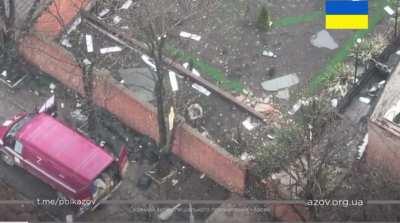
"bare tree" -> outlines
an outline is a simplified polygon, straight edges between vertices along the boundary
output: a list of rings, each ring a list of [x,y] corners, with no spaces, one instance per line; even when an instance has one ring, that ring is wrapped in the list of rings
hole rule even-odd
[[[174,127],[170,131],[167,124],[167,115],[173,105],[167,103],[168,100],[167,93],[165,86],[165,78],[169,71],[164,58],[169,55],[166,49],[168,41],[172,35],[176,37],[177,27],[183,23],[191,19],[201,10],[206,10],[209,6],[209,1],[176,1],[176,4],[170,4],[172,1],[153,0],[151,1],[138,1],[137,6],[140,10],[135,18],[134,24],[139,31],[139,38],[146,44],[147,48],[146,54],[154,61],[154,73],[153,77],[155,84],[153,91],[156,100],[159,140],[160,150],[168,153],[171,145],[174,133]],[[171,97],[175,97],[173,93]]]
[[[333,112],[329,109],[329,104],[321,99],[313,98],[305,101],[301,109],[293,120],[287,120],[282,124],[282,128],[279,132],[275,142],[264,148],[260,148],[256,157],[256,167],[258,174],[264,178],[271,177],[279,182],[273,190],[282,191],[283,188],[284,195],[279,199],[302,199],[308,201],[319,199],[330,199],[340,187],[349,175],[354,154],[350,152],[346,143],[350,141],[347,137],[357,131],[351,126],[343,126],[347,122],[342,120]],[[308,218],[313,221],[320,219],[320,207],[312,205],[307,206],[308,213],[305,217],[294,205],[293,208],[305,221]],[[346,131],[352,132],[347,134]]]

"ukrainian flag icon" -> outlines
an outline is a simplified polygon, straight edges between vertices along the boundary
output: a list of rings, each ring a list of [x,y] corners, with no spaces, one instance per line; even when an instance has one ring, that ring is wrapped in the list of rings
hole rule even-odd
[[[326,14],[325,19],[326,25],[326,29],[368,29],[368,0],[326,0],[325,8]]]

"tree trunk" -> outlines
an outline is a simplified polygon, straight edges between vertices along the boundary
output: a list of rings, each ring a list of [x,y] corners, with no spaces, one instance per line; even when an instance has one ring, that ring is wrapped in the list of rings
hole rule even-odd
[[[88,117],[88,131],[89,133],[93,133],[95,131],[96,127],[96,122],[95,105],[93,99],[93,90],[94,88],[93,83],[94,79],[93,74],[93,65],[91,64],[89,65],[84,65],[84,73],[83,75],[84,89],[86,104],[86,113]]]

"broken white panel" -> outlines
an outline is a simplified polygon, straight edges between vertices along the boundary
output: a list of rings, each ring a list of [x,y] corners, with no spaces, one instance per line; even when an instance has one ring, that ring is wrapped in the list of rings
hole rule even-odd
[[[251,131],[259,125],[257,123],[253,123],[251,119],[251,117],[249,117],[244,121],[242,122],[243,126],[248,130]]]
[[[334,50],[338,48],[339,46],[337,43],[327,30],[321,30],[321,31],[311,37],[310,41],[312,45],[318,48],[326,48],[332,50]]]
[[[46,112],[47,109],[52,107],[53,105],[54,107],[55,101],[55,97],[54,95],[50,97],[42,106],[39,110],[38,112],[40,113],[45,112]]]
[[[115,16],[113,19],[113,23],[116,24],[117,24],[123,19],[119,16]]]
[[[80,25],[82,21],[81,17],[77,17],[77,19],[72,23],[70,27],[67,31],[67,34],[69,34],[73,31],[76,30],[79,25],[79,23]]]
[[[130,9],[128,8],[132,5],[133,1],[134,0],[126,0],[128,1],[124,1],[126,2],[122,5],[120,9]]]
[[[280,77],[270,80],[262,82],[261,84],[264,90],[269,91],[276,91],[290,87],[298,84],[300,80],[296,73],[292,73],[294,74],[290,74]]]
[[[193,74],[199,77],[201,77],[201,75],[194,67],[191,71]],[[189,62],[188,64],[187,62],[183,64],[183,66],[185,69],[189,69]]]
[[[358,148],[358,154],[357,159],[361,159],[362,158],[365,151],[367,147],[369,138],[368,136],[368,132],[364,137],[363,142]]]
[[[183,31],[181,31],[179,35],[184,38],[188,38],[196,41],[200,41],[201,40],[201,36],[194,34]]]
[[[175,92],[179,90],[178,82],[176,77],[176,73],[172,71],[169,71],[169,77],[172,90],[173,91]]]
[[[4,70],[1,74],[1,76],[6,77],[8,76],[8,74],[7,70]]]
[[[207,96],[208,96],[212,93],[211,92],[207,90],[207,89],[202,86],[195,83],[192,85],[193,88],[197,90],[201,93]]]
[[[144,54],[141,56],[141,58],[142,60],[155,71],[157,70],[156,67],[156,65],[154,63],[153,59],[152,59],[148,56]]]
[[[110,9],[103,9],[98,15],[98,17],[102,18],[110,12]]]
[[[100,53],[103,54],[118,52],[122,51],[122,48],[118,46],[112,46],[114,47],[109,47],[100,49]]]
[[[384,118],[390,121],[393,121],[398,114],[400,114],[400,101],[398,101],[397,104],[396,104],[389,109],[384,116]]]
[[[93,38],[92,35],[88,34],[86,34],[86,40],[87,52],[91,53],[94,52],[93,42]]]
[[[388,14],[391,16],[395,14],[395,11],[389,6],[385,6],[384,9],[387,13]]]
[[[365,97],[361,97],[360,96],[359,101],[365,104],[370,104],[371,100],[370,98]]]

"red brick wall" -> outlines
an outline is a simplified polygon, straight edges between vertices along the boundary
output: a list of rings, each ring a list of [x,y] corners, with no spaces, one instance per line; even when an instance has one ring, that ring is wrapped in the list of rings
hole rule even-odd
[[[205,173],[215,181],[224,186],[231,191],[243,194],[245,190],[246,169],[244,165],[223,149],[209,140],[202,136],[195,130],[183,123],[177,130],[174,144],[173,145],[173,153],[200,171]],[[154,139],[158,139],[156,112],[153,106],[138,101],[131,92],[114,81],[110,76],[100,71],[95,71],[99,74],[95,84],[95,100],[98,105],[103,107],[115,115],[124,123],[128,126],[143,134],[148,135]],[[82,71],[77,64],[71,54],[59,46],[53,43],[45,42],[33,36],[28,36],[20,42],[20,52],[29,61],[70,88],[82,93]]]
[[[64,29],[67,25],[71,23],[73,19],[81,9],[87,7],[91,0],[53,0],[50,6],[38,17],[37,21],[34,26],[34,30],[40,35],[53,39],[57,37]]]
[[[388,169],[393,171],[393,174],[400,176],[400,128],[393,126],[395,128],[390,128],[390,123],[388,127],[386,124],[374,121],[369,121],[369,137],[368,146],[366,152],[366,157],[368,164],[373,165],[382,165]]]

